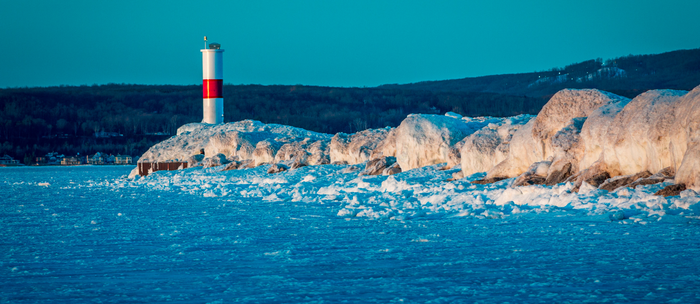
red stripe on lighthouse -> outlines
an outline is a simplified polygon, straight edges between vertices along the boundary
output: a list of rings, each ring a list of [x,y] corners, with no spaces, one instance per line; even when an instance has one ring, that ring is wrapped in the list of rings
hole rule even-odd
[[[219,79],[203,79],[203,98],[223,98],[223,80]]]

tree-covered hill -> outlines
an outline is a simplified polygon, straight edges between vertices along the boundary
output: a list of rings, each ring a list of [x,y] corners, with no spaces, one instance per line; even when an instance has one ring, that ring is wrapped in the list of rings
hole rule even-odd
[[[169,134],[175,134],[178,127],[186,123],[202,121],[202,100],[201,85],[181,86],[159,85],[154,86],[109,84],[107,85],[0,89],[0,155],[6,153],[18,159],[42,155],[52,151],[66,154],[103,152],[117,154],[139,155]],[[442,113],[449,111],[472,116],[505,116],[537,112],[546,100],[539,98],[504,95],[494,93],[438,92],[410,90],[366,88],[343,88],[300,86],[225,85],[224,92],[226,121],[253,119],[268,123],[279,123],[327,133],[346,132],[397,125],[410,113]]]
[[[523,95],[534,97],[549,96],[564,88],[595,88],[629,97],[633,97],[644,91],[652,89],[670,89],[689,90],[700,85],[700,49],[674,51],[655,55],[630,55],[613,59],[604,60],[599,58],[545,71],[529,73],[496,75],[450,80],[421,82],[401,85],[396,84],[379,86],[383,88],[425,90],[431,91],[488,92],[495,92],[500,94]]]
[[[597,88],[631,98],[649,89],[674,89],[689,90],[700,84],[700,49],[674,51],[656,55],[631,55],[608,60],[596,59],[542,72],[499,75],[398,85],[385,85],[375,88],[342,88],[295,85],[224,85],[225,118],[227,122],[249,119],[259,120],[265,123],[279,123],[325,133],[352,132],[369,128],[395,127],[410,113],[443,113],[450,111],[467,116],[508,116],[526,113],[535,115],[553,94],[564,88]],[[202,94],[200,85],[186,86],[109,84],[104,85],[19,88],[0,89],[0,155],[7,154],[21,160],[55,151],[67,155],[101,153],[140,155],[152,145],[175,133],[178,127],[186,123],[202,121]]]

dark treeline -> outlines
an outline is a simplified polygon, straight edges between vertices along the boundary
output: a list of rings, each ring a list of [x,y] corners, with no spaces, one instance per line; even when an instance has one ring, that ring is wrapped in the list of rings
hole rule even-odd
[[[0,154],[8,154],[20,160],[29,160],[53,151],[68,155],[102,153],[140,155],[152,145],[176,133],[177,128],[186,123],[202,121],[202,99],[201,86],[137,85],[110,84],[108,85],[0,89]],[[395,127],[410,113],[443,113],[451,111],[467,116],[508,116],[526,113],[536,114],[547,99],[489,93],[453,92],[436,92],[417,90],[362,88],[342,88],[299,86],[226,85],[224,89],[226,122],[248,119],[259,120],[266,123],[279,123],[327,133],[346,132],[389,126]]]
[[[401,85],[396,84],[379,86],[383,88],[407,89],[439,91],[497,92],[501,94],[522,95],[537,97],[544,96],[550,96],[562,89],[569,88],[594,88],[615,93],[627,97],[632,98],[645,91],[653,89],[667,89],[690,90],[700,84],[700,49],[674,51],[660,54],[648,55],[631,55],[605,60],[599,58],[569,65],[563,68],[554,68],[550,70],[530,73],[495,75],[450,80],[421,82]],[[625,71],[616,74],[617,69]]]
[[[369,128],[395,127],[410,113],[443,113],[450,111],[467,116],[508,116],[526,113],[536,114],[553,94],[564,88],[596,88],[632,98],[648,89],[674,89],[689,90],[700,84],[700,49],[674,51],[656,55],[631,55],[608,60],[596,59],[535,73],[511,74],[397,85],[386,85],[375,88],[341,88],[301,86],[226,85],[224,89],[225,107],[225,120],[229,122],[250,119],[294,126],[325,133],[352,132]],[[7,154],[21,160],[33,158],[53,151],[69,155],[101,153],[140,155],[154,144],[175,133],[178,127],[186,123],[202,121],[202,99],[201,86],[139,85],[110,84],[106,85],[0,89],[0,155]],[[96,138],[95,133],[104,135]]]

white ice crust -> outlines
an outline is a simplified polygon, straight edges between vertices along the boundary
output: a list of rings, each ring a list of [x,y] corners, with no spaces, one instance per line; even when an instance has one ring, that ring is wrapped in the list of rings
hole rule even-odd
[[[371,129],[351,134],[339,133],[334,135],[313,132],[293,127],[248,120],[233,123],[214,125],[192,123],[179,128],[177,135],[152,147],[140,158],[139,162],[185,161],[203,149],[208,158],[222,153],[229,161],[251,160],[253,167],[271,163],[296,162],[305,165],[317,165],[333,163],[353,165],[384,157],[394,156],[402,171],[446,163],[445,168],[459,167],[462,171],[459,176],[468,176],[481,172],[487,172],[486,178],[494,179],[532,176],[568,178],[584,191],[591,185],[583,184],[582,179],[604,171],[611,176],[631,175],[647,171],[652,174],[670,168],[669,172],[676,173],[675,182],[684,184],[691,189],[700,190],[700,86],[690,92],[670,90],[652,90],[630,99],[594,89],[577,90],[565,89],[554,95],[536,117],[525,115],[504,118],[484,117],[472,118],[449,112],[445,115],[411,114],[396,128]],[[217,164],[218,160],[201,163]],[[553,179],[557,183],[565,181]]]

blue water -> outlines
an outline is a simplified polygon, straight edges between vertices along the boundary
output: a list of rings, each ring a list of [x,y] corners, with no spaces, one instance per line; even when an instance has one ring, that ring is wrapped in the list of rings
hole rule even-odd
[[[116,187],[112,181],[126,176],[133,167],[110,166],[104,167],[29,167],[0,168],[0,232],[0,301],[16,303],[55,302],[164,302],[187,303],[265,302],[428,302],[432,303],[479,302],[543,303],[562,302],[700,302],[700,227],[694,224],[652,223],[648,225],[627,225],[589,220],[558,214],[514,216],[505,219],[427,218],[402,222],[337,217],[340,206],[329,203],[275,202],[194,196],[177,190],[156,191],[136,186]]]

